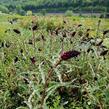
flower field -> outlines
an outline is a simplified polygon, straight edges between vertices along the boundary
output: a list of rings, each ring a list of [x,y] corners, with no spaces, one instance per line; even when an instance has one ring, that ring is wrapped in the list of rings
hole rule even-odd
[[[0,109],[109,109],[109,47],[109,19],[92,18],[84,17],[75,17],[53,16],[34,16],[4,15],[0,15]]]

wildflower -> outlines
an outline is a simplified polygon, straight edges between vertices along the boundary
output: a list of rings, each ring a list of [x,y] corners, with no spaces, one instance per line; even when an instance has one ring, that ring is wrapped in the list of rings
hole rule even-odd
[[[14,32],[18,34],[22,33],[17,29],[13,29]]]
[[[58,35],[59,34],[59,30],[62,29],[58,27],[58,28],[55,29],[55,34]]]
[[[105,50],[101,52],[100,55],[100,56],[104,56],[105,55],[108,53],[108,50]]]
[[[76,31],[75,31],[71,34],[72,36],[73,38],[76,34]]]
[[[55,34],[58,35],[58,30],[55,30]]]
[[[1,44],[1,47],[4,47],[5,45],[3,41]]]
[[[38,51],[42,51],[42,49],[40,48],[38,48]]]
[[[43,36],[45,35],[41,35],[41,39],[44,41],[46,41],[45,37]]]
[[[87,80],[82,78],[80,78],[79,81],[80,84],[84,84],[87,83]]]
[[[14,62],[15,63],[17,63],[19,59],[17,58],[19,57],[15,57]]]
[[[89,33],[88,34],[87,32],[86,37],[89,37]]]
[[[82,93],[83,95],[87,95],[89,93],[87,91],[83,91]]]
[[[87,29],[87,32],[91,31],[89,30],[91,29]]]
[[[107,35],[105,34],[109,33],[109,30],[105,30],[103,33],[103,35]]]
[[[32,45],[33,43],[31,39],[29,39],[28,44]]]
[[[70,41],[70,44],[74,43],[72,42],[74,41]]]
[[[79,24],[78,27],[81,27],[82,25],[83,24]]]
[[[96,81],[99,79],[95,76],[94,79]]]
[[[66,32],[63,32],[63,37],[67,37],[67,36]]]
[[[11,43],[10,42],[6,42],[5,46],[7,47],[5,48],[9,48],[11,45]]]
[[[67,60],[71,58],[76,57],[81,54],[79,53],[81,52],[74,50],[70,51],[68,51],[61,54],[61,59],[63,60]]]
[[[91,50],[93,52],[95,51],[91,48],[88,48],[87,51],[88,54]]]
[[[21,55],[23,53],[23,49],[21,49],[20,51]]]
[[[27,78],[23,78],[25,84],[29,84],[29,80]]]
[[[98,39],[96,42],[96,46],[100,46],[103,42],[103,40],[102,39]]]
[[[34,63],[35,65],[36,61],[35,57],[31,57],[30,59],[33,65]]]
[[[32,27],[33,32],[34,31],[37,30],[38,26],[36,25]]]
[[[67,23],[64,19],[63,22],[65,25]]]

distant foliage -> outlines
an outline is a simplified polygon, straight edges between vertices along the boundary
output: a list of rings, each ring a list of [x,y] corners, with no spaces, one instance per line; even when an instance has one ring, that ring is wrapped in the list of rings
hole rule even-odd
[[[65,16],[72,16],[73,15],[73,11],[69,10],[68,9],[65,13]]]
[[[32,11],[29,10],[29,12],[28,10],[26,15],[28,16],[32,16],[33,12],[32,14]]]
[[[42,15],[46,15],[46,13],[47,13],[45,9],[44,9],[40,11],[41,16]]]
[[[0,5],[0,11],[3,13],[8,13],[9,11],[7,7]]]
[[[35,13],[37,12],[41,12],[39,11],[46,10],[48,12],[64,12],[69,9],[72,9],[74,11],[78,11],[79,13],[80,9],[82,11],[92,12],[92,10],[95,12],[103,12],[104,10],[104,9],[108,12],[109,12],[109,8],[108,3],[109,5],[109,0],[45,0],[47,1],[43,0],[30,0],[32,1],[28,0],[0,0],[1,5],[5,7],[8,9],[10,10],[8,11],[15,12],[21,14],[23,13],[21,12],[25,12],[26,15],[26,11],[31,10],[33,10],[31,11]],[[25,11],[20,12],[18,11],[23,10]],[[3,7],[1,8],[5,9]]]

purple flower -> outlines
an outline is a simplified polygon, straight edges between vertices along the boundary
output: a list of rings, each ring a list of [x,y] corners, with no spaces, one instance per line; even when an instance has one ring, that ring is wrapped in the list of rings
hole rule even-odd
[[[21,33],[18,29],[13,29],[14,32],[18,34],[22,34]]]
[[[76,34],[76,31],[75,31],[71,34],[72,36],[73,38]]]
[[[35,57],[31,57],[30,59],[32,64],[35,64],[36,62],[36,61]]]
[[[108,52],[109,50],[105,50],[101,52],[100,55],[101,56],[105,56]]]
[[[103,35],[107,35],[105,34],[109,33],[109,30],[105,30],[103,33]]]
[[[17,57],[14,58],[14,63],[17,63],[19,60],[19,58]]]
[[[63,60],[67,60],[71,58],[76,57],[81,54],[79,53],[81,52],[74,50],[70,51],[64,52],[61,54],[61,59]]]
[[[78,27],[81,27],[82,25],[83,24],[79,24]]]
[[[37,30],[38,26],[36,25],[32,27],[33,32],[34,31]]]

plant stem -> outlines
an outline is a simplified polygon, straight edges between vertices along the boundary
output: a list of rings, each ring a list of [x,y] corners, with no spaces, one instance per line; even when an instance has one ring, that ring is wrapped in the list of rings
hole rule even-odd
[[[53,69],[57,67],[61,62],[62,61],[59,57],[59,61],[58,59],[55,64],[53,66],[48,72],[48,74],[46,78],[45,84],[44,85],[44,89],[42,94],[41,105],[40,109],[44,109],[43,104],[44,106],[44,102],[46,95],[46,90],[48,87],[50,78],[51,78],[53,71]]]

